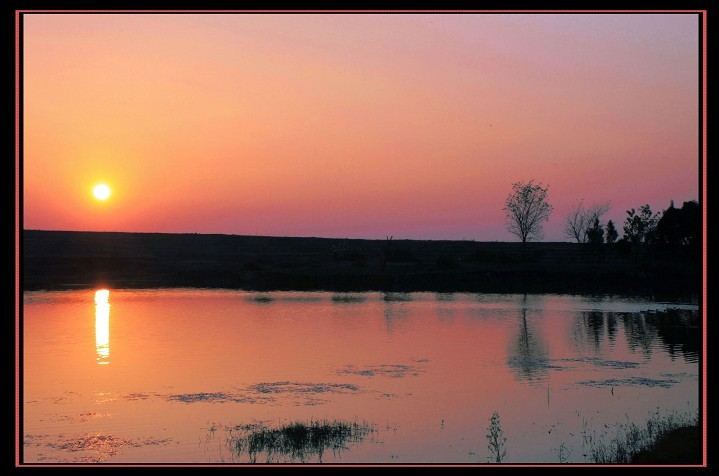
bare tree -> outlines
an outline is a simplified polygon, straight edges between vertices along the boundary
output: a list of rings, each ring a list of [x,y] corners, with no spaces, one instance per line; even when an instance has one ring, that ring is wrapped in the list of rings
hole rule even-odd
[[[567,237],[574,239],[579,243],[583,242],[586,237],[586,231],[587,227],[586,218],[586,211],[583,206],[583,201],[580,201],[574,208],[570,209],[564,217],[565,223],[564,228],[564,232]]]
[[[589,222],[588,223],[588,227],[592,225],[595,221],[599,221],[601,225],[602,218],[611,208],[610,202],[602,202],[600,203],[595,203],[587,210]]]
[[[506,214],[506,225],[509,232],[519,237],[523,244],[533,239],[541,239],[543,235],[543,222],[548,220],[553,208],[547,201],[548,187],[543,187],[538,184],[534,186],[534,179],[526,183],[517,182],[512,184],[512,191],[507,198],[503,209]]]
[[[564,228],[565,235],[577,241],[577,243],[582,243],[586,242],[588,238],[587,233],[590,228],[595,222],[601,224],[602,217],[609,211],[611,207],[609,202],[595,203],[588,208],[584,208],[583,200],[579,200],[581,201],[564,216],[565,223]]]

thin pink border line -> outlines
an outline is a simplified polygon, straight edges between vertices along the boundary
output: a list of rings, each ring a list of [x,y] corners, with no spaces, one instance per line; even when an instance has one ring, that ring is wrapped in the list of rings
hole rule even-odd
[[[702,199],[703,204],[702,259],[702,303],[703,325],[703,347],[702,358],[703,368],[702,372],[703,386],[702,394],[703,400],[703,464],[706,468],[708,464],[707,456],[708,454],[707,443],[707,370],[707,332],[706,328],[707,316],[706,304],[707,298],[707,271],[706,267],[707,261],[707,171],[707,94],[707,16],[705,12],[702,16],[702,85],[702,163]]]
[[[20,292],[19,273],[19,148],[20,141],[19,126],[19,75],[20,15],[24,13],[100,13],[104,12],[119,13],[197,13],[205,12],[218,13],[260,13],[264,12],[285,13],[311,13],[315,12],[336,13],[366,13],[375,12],[404,13],[408,12],[421,13],[444,12],[469,13],[476,12],[499,13],[640,13],[702,13],[702,42],[703,46],[702,59],[702,132],[702,196],[703,200],[702,265],[702,282],[703,346],[703,369],[702,373],[703,383],[702,393],[703,399],[703,466],[707,468],[707,393],[706,389],[707,375],[707,343],[706,322],[707,272],[706,268],[707,256],[707,234],[706,230],[707,212],[706,208],[707,192],[707,170],[706,161],[707,151],[706,102],[707,82],[707,59],[706,46],[707,10],[527,10],[16,10],[15,33],[16,54],[15,63],[15,113],[16,127],[15,162],[16,166],[15,183],[16,188],[15,223],[16,232],[15,265],[16,290],[15,303],[16,320],[15,333],[16,346],[15,351],[16,362],[15,367],[16,377],[15,402],[16,437],[16,467],[20,466],[19,403],[19,390],[20,386],[19,367],[20,358],[19,353],[19,296]],[[74,465],[33,465],[40,467],[74,467]],[[698,465],[668,465],[664,467],[695,467]],[[642,467],[645,465],[616,465],[616,467]],[[519,467],[546,467],[546,465],[519,465]],[[598,467],[591,465],[571,465],[575,467]],[[487,465],[466,465],[470,467],[482,467]],[[402,465],[404,467],[414,467],[415,465]],[[162,464],[162,466],[176,467],[172,465]],[[143,464],[131,466],[145,467]],[[418,467],[427,467],[427,465],[416,465]],[[109,467],[117,465],[99,465]],[[449,467],[465,465],[447,465]],[[364,465],[349,465],[362,467]],[[335,465],[322,465],[330,467]]]
[[[51,468],[78,467],[184,467],[217,468],[235,467],[260,468],[312,467],[345,468],[356,467],[369,468],[400,467],[421,468],[440,467],[444,468],[491,467],[523,468],[552,467],[587,468],[599,468],[603,467],[622,468],[697,468],[701,465],[679,464],[656,465],[622,464],[590,464],[586,463],[578,464],[571,463],[567,464],[548,464],[530,463],[526,464],[510,463],[485,463],[481,464],[463,463],[441,463],[433,464],[411,463],[360,463],[356,464],[352,463],[341,464],[335,463],[311,463],[253,464],[249,463],[239,464],[218,463],[212,464],[203,463],[171,464],[160,463],[134,464],[89,463],[35,464],[25,464],[25,467]]]
[[[707,10],[696,10],[692,9],[682,10],[473,10],[469,9],[453,10],[338,10],[324,10],[320,9],[304,10],[107,10],[103,9],[93,10],[49,10],[16,10],[17,13],[138,13],[554,13],[558,14],[571,13],[690,13],[702,13],[706,14]]]
[[[20,134],[19,130],[20,118],[20,57],[19,53],[20,41],[20,14],[16,11],[15,26],[15,47],[16,52],[15,65],[15,118],[16,122],[15,139],[15,163],[16,167],[15,178],[15,185],[16,189],[15,196],[16,201],[15,206],[15,237],[16,241],[15,254],[15,276],[16,284],[15,307],[16,316],[15,337],[15,397],[16,401],[15,406],[15,414],[17,438],[16,439],[16,467],[20,464],[20,396],[20,356],[19,352],[20,342],[20,324],[19,320],[20,306],[20,286],[19,277],[20,255],[19,251],[20,245],[20,219],[19,221],[20,199],[19,193],[20,185],[19,181],[20,169]]]

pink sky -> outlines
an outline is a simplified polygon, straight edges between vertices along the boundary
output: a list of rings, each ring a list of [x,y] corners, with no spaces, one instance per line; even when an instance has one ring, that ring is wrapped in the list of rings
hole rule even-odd
[[[24,229],[218,233],[254,235],[432,239],[518,240],[506,231],[502,207],[513,182],[535,180],[549,186],[549,199],[555,210],[545,228],[545,241],[570,241],[562,232],[564,214],[582,197],[586,203],[611,201],[610,214],[620,232],[626,209],[649,203],[655,211],[699,197],[698,86],[698,14],[660,14],[45,14],[31,13],[23,17],[23,211]],[[99,181],[109,184],[113,195],[105,202],[95,201],[90,190]]]

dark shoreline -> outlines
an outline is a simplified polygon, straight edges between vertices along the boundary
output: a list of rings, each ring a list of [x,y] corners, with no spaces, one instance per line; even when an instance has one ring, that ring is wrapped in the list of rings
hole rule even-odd
[[[20,282],[24,291],[93,288],[99,286],[118,288],[202,287],[253,290],[337,291],[458,292],[605,294],[660,296],[670,299],[695,300],[701,293],[701,264],[684,258],[621,253],[616,246],[591,249],[588,245],[572,243],[528,243],[524,251],[521,243],[499,242],[342,239],[193,234],[46,231],[24,230],[21,235]]]

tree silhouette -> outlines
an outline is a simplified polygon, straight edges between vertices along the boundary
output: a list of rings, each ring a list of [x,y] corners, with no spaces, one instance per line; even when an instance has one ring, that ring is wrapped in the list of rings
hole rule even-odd
[[[605,202],[592,204],[589,208],[584,208],[583,200],[581,200],[574,208],[570,209],[564,217],[565,221],[564,232],[566,236],[576,240],[578,244],[585,242],[589,239],[588,234],[590,228],[594,225],[595,221],[599,221],[601,226],[601,219],[607,213],[611,207],[609,202]]]
[[[659,213],[652,213],[650,205],[646,204],[640,207],[639,214],[634,208],[626,211],[628,215],[624,224],[624,239],[636,245],[649,243],[655,235],[657,225],[659,218]]]
[[[612,244],[616,241],[618,237],[618,233],[614,224],[612,220],[609,220],[606,226],[606,241],[608,244]]]
[[[694,201],[689,201],[684,203],[681,209],[675,208],[672,200],[669,208],[664,211],[657,224],[656,230],[657,244],[666,248],[672,251],[676,251],[682,248],[690,248],[698,245],[701,232],[701,211],[698,202]]]
[[[543,187],[532,180],[527,183],[517,182],[513,183],[511,192],[506,199],[504,210],[506,214],[506,225],[509,232],[521,239],[523,245],[533,239],[541,239],[543,235],[543,222],[548,220],[553,208],[547,201],[548,187]]]
[[[580,201],[578,205],[568,211],[564,218],[565,221],[564,232],[567,237],[574,239],[579,243],[584,241],[586,229],[586,216],[582,201]]]
[[[587,238],[587,242],[591,245],[597,246],[601,245],[604,241],[604,230],[600,223],[598,218],[595,219],[591,227],[588,228],[586,234]]]

